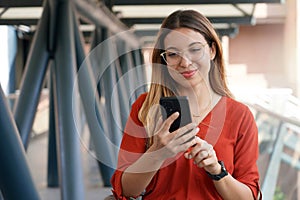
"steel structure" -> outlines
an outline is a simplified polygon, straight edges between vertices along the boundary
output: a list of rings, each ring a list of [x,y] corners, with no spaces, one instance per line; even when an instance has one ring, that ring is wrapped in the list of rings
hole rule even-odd
[[[74,93],[80,95],[95,152],[99,160],[100,171],[105,185],[109,187],[109,180],[116,164],[116,149],[108,145],[106,133],[111,133],[110,139],[117,147],[121,137],[121,133],[116,124],[109,123],[115,120],[112,113],[120,113],[116,121],[124,127],[129,111],[128,104],[118,100],[124,98],[134,100],[138,95],[146,90],[144,84],[145,74],[142,68],[137,68],[133,74],[129,74],[129,80],[120,80],[120,76],[131,70],[133,66],[140,66],[143,64],[138,36],[155,35],[157,30],[136,31],[134,35],[127,27],[138,24],[161,23],[162,18],[139,18],[118,17],[112,10],[115,6],[156,5],[208,4],[212,6],[219,4],[231,4],[243,14],[239,17],[233,16],[218,17],[213,15],[208,18],[215,24],[224,23],[229,25],[227,29],[219,29],[220,35],[238,34],[238,24],[254,24],[253,12],[249,13],[243,11],[237,4],[276,3],[283,3],[283,0],[233,0],[229,1],[215,0],[176,0],[172,1],[144,0],[127,1],[123,0],[107,1],[101,2],[97,5],[89,1],[77,0],[36,0],[2,0],[0,4],[0,24],[15,25],[25,24],[37,26],[27,60],[20,91],[20,95],[14,109],[13,114],[9,109],[0,86],[0,131],[1,135],[0,146],[0,189],[4,199],[40,199],[28,169],[25,151],[30,143],[30,135],[37,107],[47,70],[50,69],[50,107],[48,165],[48,187],[61,187],[61,199],[84,199],[83,173],[81,163],[79,134],[76,125],[78,118],[79,99],[74,98]],[[86,56],[84,50],[82,33],[78,28],[84,24],[95,24],[93,48],[114,34],[118,34],[118,39],[124,41],[119,47],[112,43],[102,47],[99,60],[86,61]],[[14,7],[44,7],[41,19],[10,19],[2,18],[8,10]],[[105,56],[121,55],[114,63],[109,63],[111,67],[98,83],[94,75],[97,70],[100,74],[107,68],[95,68],[94,61],[99,67]],[[119,99],[110,97],[114,86],[118,81],[122,81],[123,87],[118,88]],[[104,96],[108,104],[101,104],[99,97]],[[113,110],[108,109],[109,103],[113,103]],[[134,77],[139,77],[135,83],[131,82]],[[107,49],[110,55],[104,55]],[[103,111],[109,115],[104,116]]]

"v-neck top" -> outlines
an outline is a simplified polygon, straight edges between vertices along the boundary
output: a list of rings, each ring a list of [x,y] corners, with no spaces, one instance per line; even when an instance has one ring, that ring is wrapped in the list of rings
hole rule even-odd
[[[202,139],[213,145],[215,151],[218,159],[223,161],[228,172],[237,180],[248,186],[251,190],[254,197],[257,197],[259,190],[259,174],[256,162],[258,158],[258,130],[253,115],[247,106],[229,97],[222,97],[214,107],[198,125],[200,129],[197,135]],[[211,179],[207,175],[203,168],[199,168],[193,164],[193,160],[188,160],[182,154],[174,162],[159,169],[146,189],[142,199],[165,200],[165,199],[182,200],[182,199],[189,200],[217,200],[222,198],[218,193]],[[146,151],[147,135],[142,123],[138,118],[138,113],[148,93],[145,93],[140,96],[132,106],[131,112],[125,128],[120,148],[118,159],[118,166],[111,180],[114,196],[118,199],[126,199],[122,194],[121,176],[124,170],[133,163]]]

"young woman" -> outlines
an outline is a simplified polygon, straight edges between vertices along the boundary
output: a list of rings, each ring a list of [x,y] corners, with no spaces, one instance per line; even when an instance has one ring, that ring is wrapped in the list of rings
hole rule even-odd
[[[149,92],[140,96],[133,105],[124,133],[119,154],[118,167],[112,178],[113,192],[116,199],[122,199],[137,198],[159,200],[157,199],[200,200],[233,199],[244,200],[258,198],[260,192],[259,185],[259,175],[256,163],[258,156],[258,135],[256,125],[251,112],[245,105],[234,100],[226,84],[223,58],[221,44],[217,35],[210,22],[201,14],[192,10],[180,10],[173,13],[164,20],[155,45],[152,56],[152,81]],[[192,123],[182,127],[173,132],[169,132],[170,126],[180,114],[175,113],[165,120],[160,116],[159,99],[168,96],[188,96],[192,119]]]

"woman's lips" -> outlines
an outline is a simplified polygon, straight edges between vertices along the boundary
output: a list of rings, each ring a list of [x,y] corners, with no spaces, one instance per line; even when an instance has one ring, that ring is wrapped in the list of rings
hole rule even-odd
[[[182,72],[180,73],[186,78],[190,78],[195,74],[197,70],[191,70]]]

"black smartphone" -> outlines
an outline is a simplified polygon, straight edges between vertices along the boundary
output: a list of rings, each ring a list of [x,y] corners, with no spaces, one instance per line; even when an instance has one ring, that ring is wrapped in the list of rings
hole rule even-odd
[[[161,112],[164,120],[168,118],[171,115],[176,112],[179,112],[179,116],[172,124],[169,130],[171,132],[172,132],[183,126],[184,126],[192,122],[191,114],[188,99],[188,97],[184,96],[173,96],[171,97],[162,97],[160,98]]]

